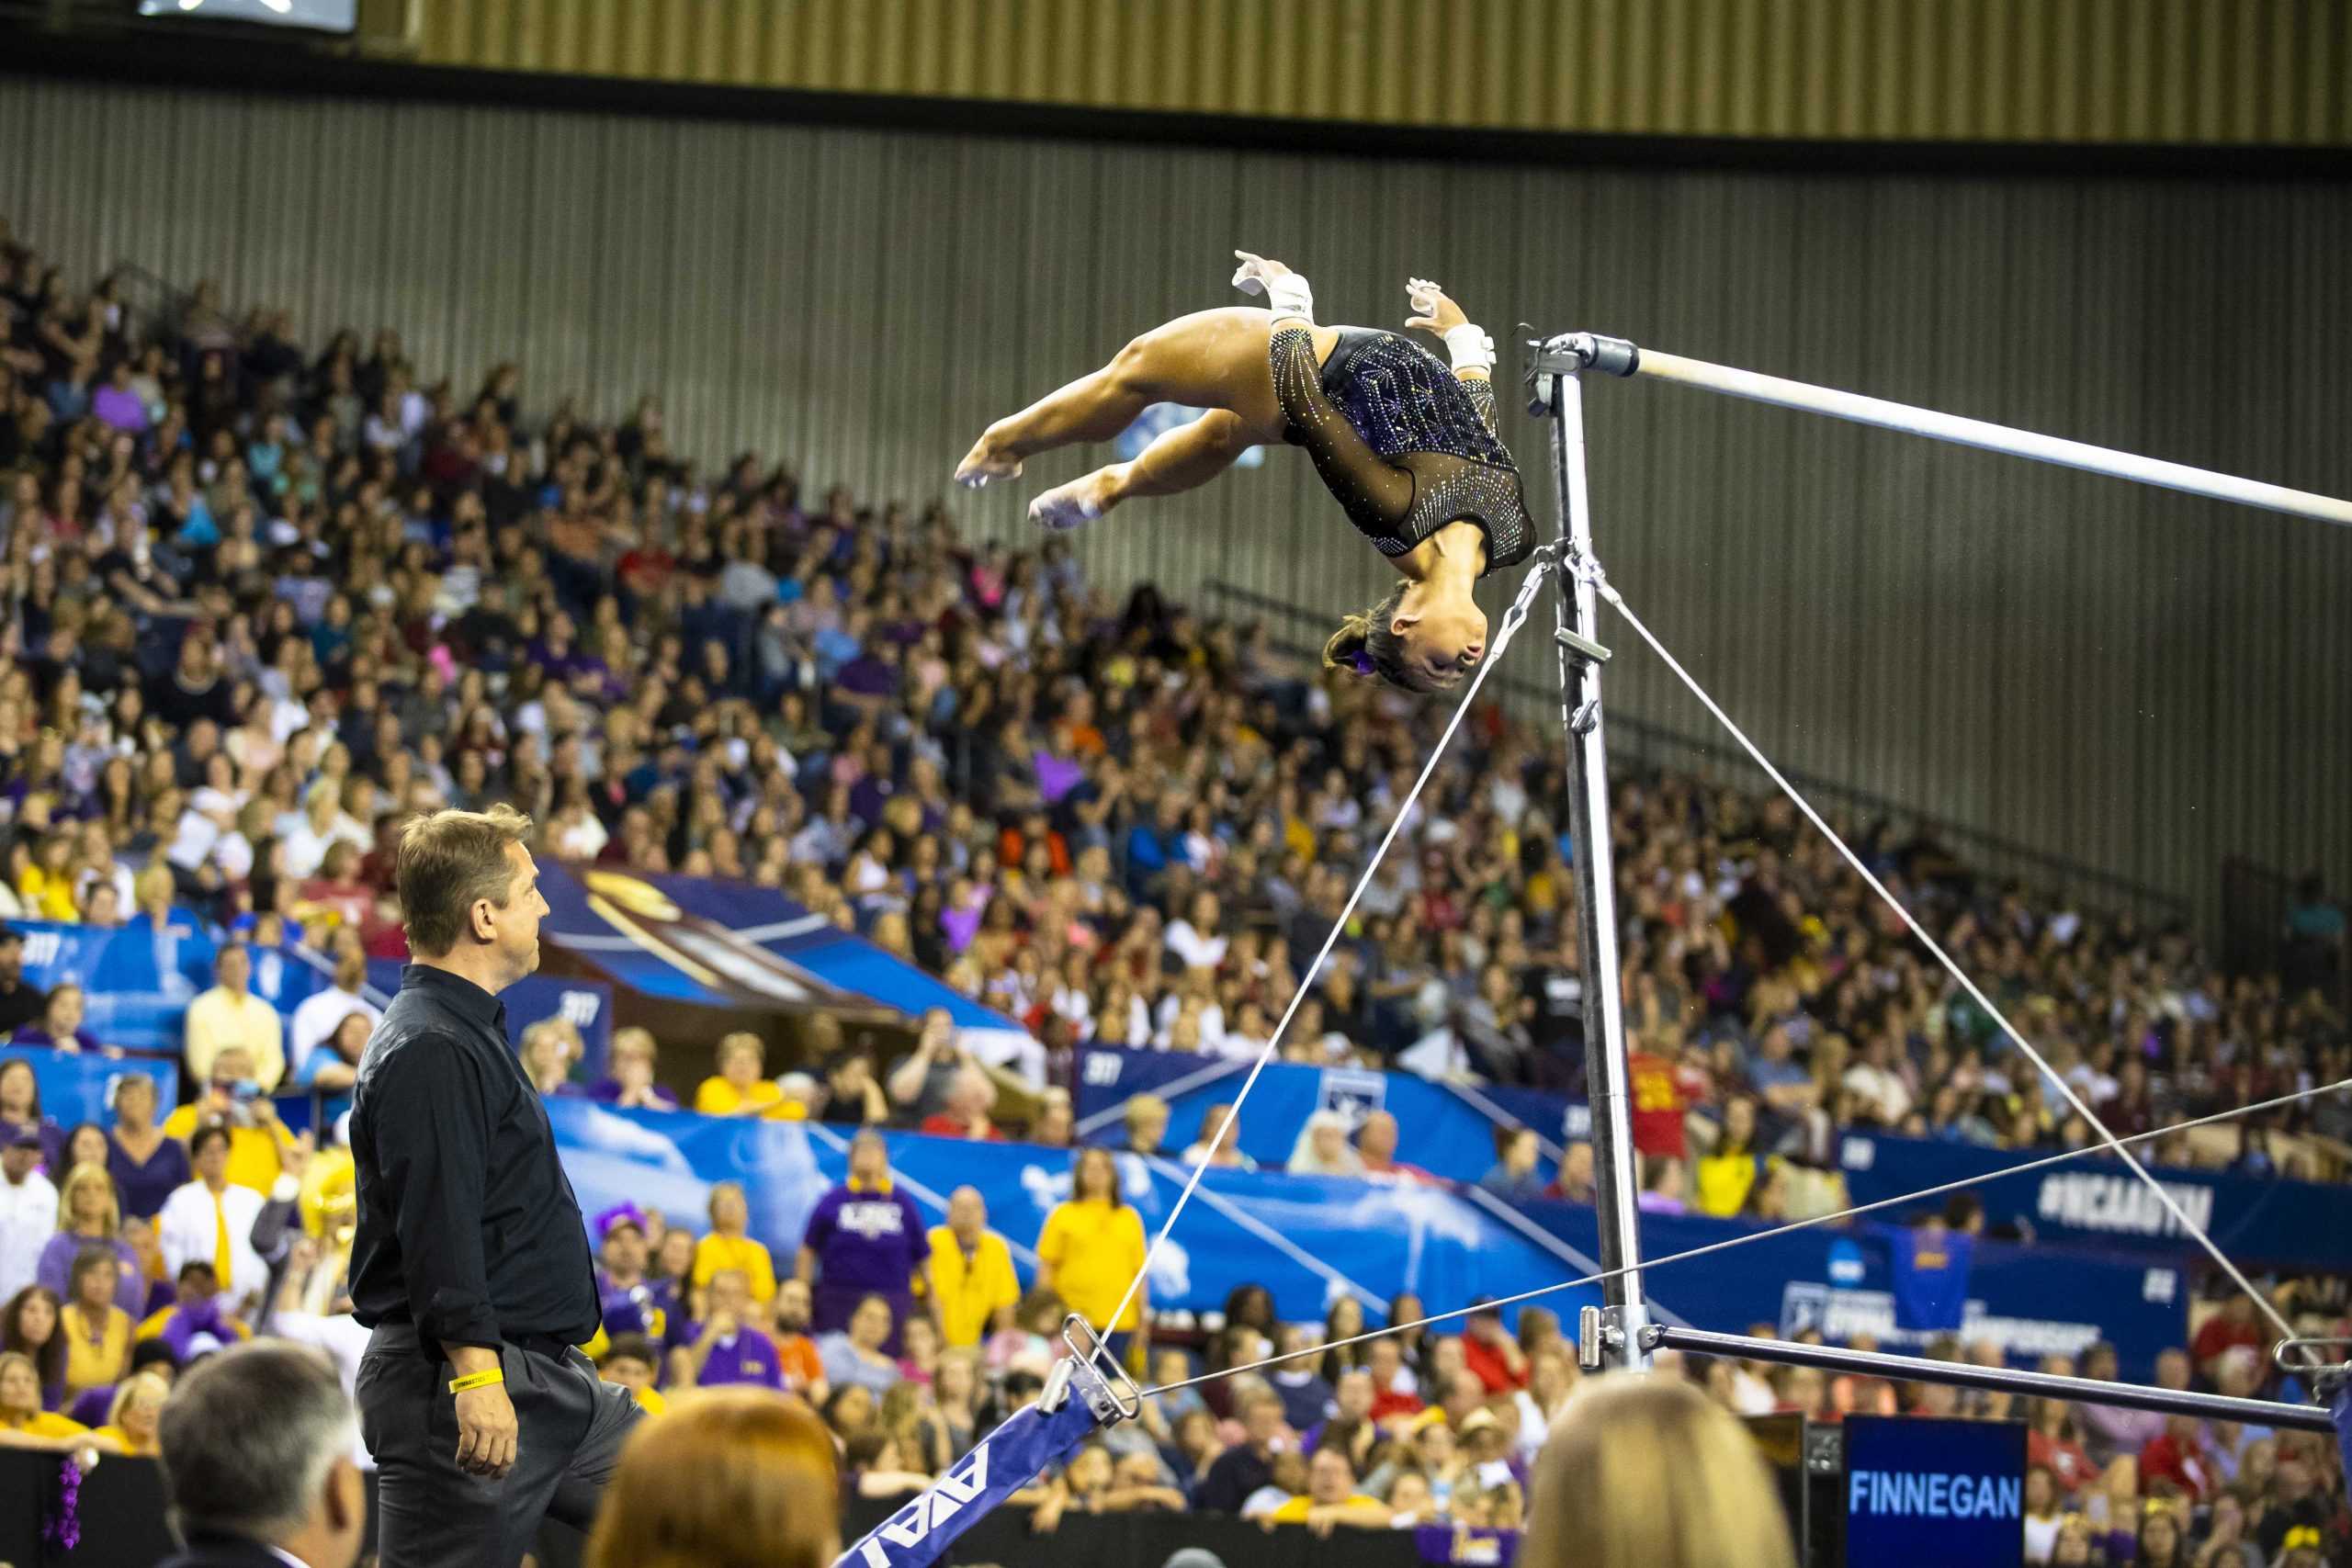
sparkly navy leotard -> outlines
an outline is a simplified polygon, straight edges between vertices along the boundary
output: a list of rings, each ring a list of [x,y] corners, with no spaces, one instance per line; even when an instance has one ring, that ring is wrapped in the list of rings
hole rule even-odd
[[[1435,355],[1392,332],[1344,327],[1329,357],[1318,369],[1307,328],[1284,321],[1272,333],[1270,354],[1274,384],[1289,425],[1288,440],[1304,447],[1352,524],[1390,558],[1406,555],[1448,522],[1476,522],[1487,536],[1487,570],[1518,564],[1531,554],[1536,542],[1515,463],[1496,434],[1495,402],[1488,382],[1459,380]]]

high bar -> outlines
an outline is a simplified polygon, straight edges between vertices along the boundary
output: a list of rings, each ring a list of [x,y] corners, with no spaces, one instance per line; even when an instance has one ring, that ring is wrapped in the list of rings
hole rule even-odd
[[[1772,1361],[1898,1381],[1939,1382],[2008,1393],[2335,1434],[2336,1430],[2331,1413],[2317,1407],[2015,1370],[1774,1340],[1650,1324],[1639,1331],[1645,1347],[1726,1358]]]
[[[2352,527],[2352,502],[1857,394],[1663,353],[1598,334],[1570,333],[1538,345],[1534,372],[1548,368],[1600,369],[1621,376],[1637,376],[1961,445]]]

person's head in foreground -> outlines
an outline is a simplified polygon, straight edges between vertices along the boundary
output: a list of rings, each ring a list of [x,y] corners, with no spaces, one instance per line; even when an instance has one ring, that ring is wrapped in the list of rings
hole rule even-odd
[[[1389,683],[1418,694],[1446,690],[1457,685],[1485,656],[1488,631],[1487,617],[1473,599],[1468,582],[1399,581],[1388,593],[1363,611],[1343,615],[1340,629],[1328,640],[1324,651],[1325,666],[1364,676],[1377,676]]]
[[[1753,1442],[1736,1419],[1687,1382],[1659,1375],[1620,1374],[1584,1380],[1552,1427],[1535,1463],[1529,1502],[1530,1529],[1522,1540],[1518,1568],[1794,1568],[1794,1556],[1774,1481]]]
[[[831,1440],[822,1424],[798,1401],[763,1389],[730,1389],[695,1393],[659,1421],[644,1424],[629,1438],[605,1497],[585,1556],[585,1568],[828,1568],[839,1553],[836,1469]]]
[[[526,845],[532,828],[530,818],[500,804],[482,813],[444,810],[413,818],[401,830],[395,874],[407,939],[413,955],[486,978],[493,993],[536,971],[539,961],[538,924],[548,909],[538,891],[537,868]]]
[[[357,1437],[356,1413],[332,1364],[308,1347],[259,1342],[212,1356],[181,1378],[163,1406],[156,1435],[170,1517],[187,1541],[232,1540],[265,1544],[313,1568],[349,1568],[358,1556],[366,1525],[366,1487],[353,1459]]]

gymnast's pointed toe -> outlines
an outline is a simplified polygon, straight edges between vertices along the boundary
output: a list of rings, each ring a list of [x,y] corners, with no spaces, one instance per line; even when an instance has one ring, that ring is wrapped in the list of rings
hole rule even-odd
[[[1002,456],[984,436],[971,450],[955,470],[954,482],[970,489],[983,488],[993,479],[1017,478],[1022,474],[1023,466],[1021,460]]]
[[[1100,517],[1102,512],[1100,503],[1086,494],[1081,482],[1074,482],[1050,490],[1034,500],[1028,509],[1028,518],[1036,526],[1052,531],[1074,530]]]

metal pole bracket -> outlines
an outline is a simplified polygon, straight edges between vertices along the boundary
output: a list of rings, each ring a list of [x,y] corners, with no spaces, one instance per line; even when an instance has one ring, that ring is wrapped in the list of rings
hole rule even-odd
[[[1647,1366],[1647,1314],[1637,1307],[1585,1305],[1578,1314],[1577,1351],[1579,1369],[1588,1373]]]
[[[1570,629],[1561,628],[1555,634],[1556,642],[1577,658],[1590,664],[1604,663],[1611,658],[1611,650],[1607,647],[1591,640]]]

